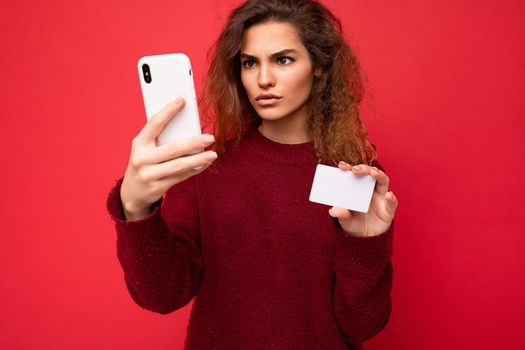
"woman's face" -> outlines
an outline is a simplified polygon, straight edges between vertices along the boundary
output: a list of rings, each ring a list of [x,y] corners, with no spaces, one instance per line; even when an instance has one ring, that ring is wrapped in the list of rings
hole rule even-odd
[[[270,22],[249,27],[243,34],[240,57],[241,63],[241,80],[251,104],[263,121],[281,121],[285,119],[301,119],[305,121],[308,116],[308,101],[314,76],[313,65],[307,50],[302,43],[294,27],[286,23]]]

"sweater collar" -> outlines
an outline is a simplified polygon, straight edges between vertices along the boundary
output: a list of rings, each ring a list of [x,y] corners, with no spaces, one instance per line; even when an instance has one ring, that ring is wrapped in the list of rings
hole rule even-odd
[[[245,145],[254,153],[264,158],[276,163],[287,164],[310,164],[318,162],[314,149],[313,142],[309,142],[296,144],[283,144],[269,139],[262,135],[258,129],[256,128],[248,132],[244,138]]]

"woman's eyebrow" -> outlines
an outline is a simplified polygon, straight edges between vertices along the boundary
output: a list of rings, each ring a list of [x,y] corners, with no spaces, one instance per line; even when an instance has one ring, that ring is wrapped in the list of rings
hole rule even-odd
[[[293,49],[285,49],[278,52],[272,54],[271,57],[272,58],[278,58],[278,57],[287,55],[297,53],[297,50]]]
[[[297,50],[293,49],[285,49],[274,53],[270,55],[270,58],[274,59],[279,57],[281,56],[297,53]],[[256,56],[245,53],[241,53],[240,56],[241,58],[252,59],[257,59],[257,57]]]

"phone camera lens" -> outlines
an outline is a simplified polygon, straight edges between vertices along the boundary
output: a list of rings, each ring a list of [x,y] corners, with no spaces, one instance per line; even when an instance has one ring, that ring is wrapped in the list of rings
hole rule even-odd
[[[145,82],[149,84],[152,81],[150,69],[148,65],[147,64],[143,64],[142,67],[143,74]]]

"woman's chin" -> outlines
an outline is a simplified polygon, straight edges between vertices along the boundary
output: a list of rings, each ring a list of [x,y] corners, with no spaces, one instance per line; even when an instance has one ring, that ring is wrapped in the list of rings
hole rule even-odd
[[[278,113],[270,111],[257,111],[258,115],[261,119],[262,121],[266,121],[270,122],[277,121],[284,119],[285,117],[286,116],[281,113]]]

